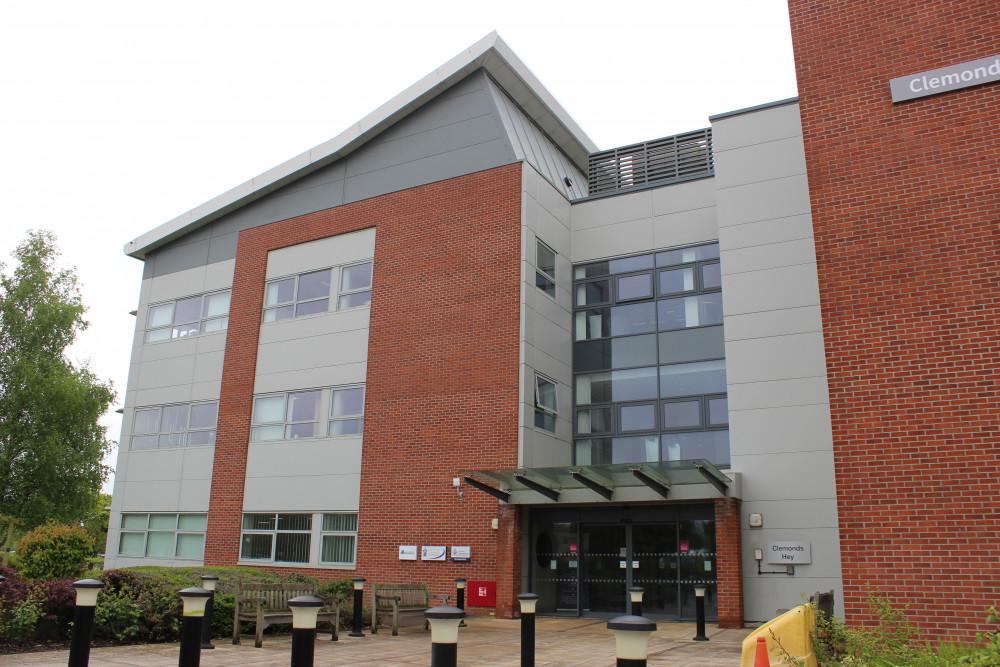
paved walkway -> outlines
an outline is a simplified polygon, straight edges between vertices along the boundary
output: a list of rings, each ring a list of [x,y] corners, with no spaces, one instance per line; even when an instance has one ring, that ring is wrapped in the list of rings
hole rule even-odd
[[[339,642],[329,642],[329,634],[319,634],[316,645],[315,665],[364,665],[369,666],[430,665],[430,636],[420,626],[401,628],[399,637],[392,637],[388,629],[360,638],[351,638],[343,631]],[[536,662],[537,666],[615,666],[614,634],[606,629],[606,620],[538,618],[536,628]],[[708,642],[692,642],[696,627],[692,623],[660,622],[658,630],[650,636],[649,667],[735,667],[739,665],[741,642],[752,630],[722,630],[711,625],[707,628]],[[473,616],[459,634],[458,665],[488,665],[500,667],[518,667],[520,663],[520,622]],[[290,636],[265,636],[263,649],[254,649],[252,636],[244,637],[242,646],[234,646],[226,639],[215,640],[216,649],[202,652],[201,665],[205,667],[242,665],[287,666],[290,661]],[[174,643],[92,649],[90,667],[115,667],[138,665],[145,667],[175,667],[178,661],[179,644]],[[67,665],[68,651],[12,655],[0,655],[0,665],[34,667]]]

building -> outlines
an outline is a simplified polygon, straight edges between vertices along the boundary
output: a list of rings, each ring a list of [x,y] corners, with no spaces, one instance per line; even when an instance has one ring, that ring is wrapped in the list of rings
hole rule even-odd
[[[538,592],[541,614],[620,614],[630,585],[646,588],[645,613],[666,619],[693,618],[693,585],[706,583],[708,615],[724,628],[767,619],[814,591],[831,589],[859,619],[872,539],[900,544],[910,524],[897,520],[890,536],[858,517],[899,518],[900,506],[875,507],[871,481],[887,466],[940,475],[939,461],[890,460],[856,441],[854,384],[858,368],[875,369],[883,350],[849,339],[869,311],[853,303],[863,271],[892,271],[870,247],[853,266],[835,215],[839,142],[829,142],[823,76],[804,66],[812,42],[806,2],[791,1],[802,98],[712,116],[709,128],[601,152],[499,37],[491,34],[362,120],[351,130],[127,244],[125,253],[145,261],[105,565],[235,563],[306,572],[317,577],[429,583],[434,592],[451,592],[457,576],[478,582],[469,609],[510,617],[518,592]],[[920,589],[930,602],[943,593],[912,578],[890,592]],[[886,484],[877,500],[929,493]],[[887,81],[868,103],[889,106]],[[996,97],[997,86],[981,86],[965,94]],[[963,502],[992,503],[978,487]],[[873,582],[896,582],[881,565]],[[865,389],[866,406],[876,405],[875,384]],[[985,555],[985,541],[965,553]],[[851,187],[876,188],[873,177]]]

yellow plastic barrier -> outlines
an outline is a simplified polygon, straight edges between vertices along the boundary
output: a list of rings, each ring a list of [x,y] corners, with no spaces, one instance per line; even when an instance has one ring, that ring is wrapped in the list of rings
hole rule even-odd
[[[742,644],[741,667],[754,667],[756,649],[758,637],[764,637],[767,644],[771,665],[777,666],[783,663],[781,649],[775,650],[779,642],[787,654],[801,661],[804,667],[816,667],[817,663],[813,649],[811,633],[815,626],[815,613],[812,605],[800,605],[763,625],[746,638]]]

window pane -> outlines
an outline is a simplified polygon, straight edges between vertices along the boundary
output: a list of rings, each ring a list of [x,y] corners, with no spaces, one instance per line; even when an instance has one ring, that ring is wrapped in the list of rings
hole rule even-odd
[[[174,433],[170,434],[163,434],[158,437],[157,448],[168,448],[184,446],[184,433]]]
[[[231,296],[231,291],[227,291],[218,293],[205,295],[204,300],[202,316],[205,318],[215,317],[227,314],[229,311]]]
[[[159,415],[160,411],[158,407],[152,409],[147,409],[137,410],[135,414],[134,433],[158,433]]]
[[[652,297],[652,275],[648,274],[643,274],[627,276],[622,276],[617,279],[617,297],[619,301]]]
[[[575,328],[576,334],[575,340],[585,340],[606,337],[610,335],[610,309],[604,308],[604,309],[582,311],[575,313],[576,326]]]
[[[553,280],[541,272],[536,270],[536,275],[535,286],[550,296],[555,296],[555,284]]]
[[[154,514],[149,516],[149,529],[161,529],[172,530],[176,528],[177,520],[177,515],[171,514]]]
[[[608,263],[609,269],[612,274],[624,273],[653,268],[654,260],[654,256],[651,254],[634,257],[612,260]]]
[[[293,316],[294,310],[292,306],[283,306],[281,307],[265,310],[264,315],[264,322],[273,322],[285,319],[289,319]]]
[[[620,411],[620,430],[624,432],[629,431],[633,431],[656,430],[655,405],[649,404],[645,405],[639,405],[621,406]]]
[[[173,432],[177,432],[186,430],[188,423],[188,405],[176,405],[163,407],[160,429],[160,433]]]
[[[158,438],[154,435],[148,435],[146,436],[134,436],[132,440],[132,450],[155,449],[157,446]]]
[[[647,334],[644,335],[611,339],[612,359],[612,367],[617,368],[656,365],[658,360],[657,353],[657,341],[656,334]]]
[[[607,275],[609,274],[609,266],[608,262],[598,262],[587,265],[574,267],[574,279],[583,279]]]
[[[610,302],[610,281],[606,280],[601,280],[593,282],[582,284],[576,286],[576,306],[582,306]]]
[[[718,263],[714,263],[701,266],[702,280],[702,288],[706,289],[716,287],[721,287],[721,265]]]
[[[682,460],[698,458],[705,458],[715,465],[726,466],[730,461],[729,430],[724,430],[687,433],[662,434],[662,454],[663,460]]]
[[[700,406],[700,401],[691,401],[664,403],[662,407],[663,415],[663,429],[669,429],[691,427],[697,427],[701,425]]]
[[[552,412],[557,412],[556,391],[555,383],[536,375],[536,405]]]
[[[654,302],[647,302],[635,304],[611,307],[611,336],[617,336],[629,334],[652,332],[656,330],[656,312]]]
[[[171,331],[171,338],[180,338],[199,333],[200,327],[197,321],[192,323],[175,326]]]
[[[175,533],[171,531],[169,532],[152,531],[148,533],[146,551],[146,556],[174,557],[174,549]]]
[[[357,531],[357,514],[324,514],[323,519],[323,531]]]
[[[344,309],[358,307],[368,305],[371,301],[371,290],[367,290],[346,295],[341,296],[339,300],[338,309]]]
[[[205,535],[198,533],[177,533],[176,556],[187,558],[202,558],[204,555]]]
[[[171,333],[171,328],[165,328],[163,329],[159,329],[147,332],[146,339],[147,342],[155,342],[170,339]]]
[[[258,441],[280,440],[284,438],[284,427],[281,425],[272,425],[274,426],[254,427],[251,430],[251,440]]]
[[[329,296],[330,288],[330,281],[331,271],[325,270],[307,273],[299,276],[297,301],[305,301]]]
[[[202,431],[193,431],[188,433],[188,444],[194,446],[207,445],[211,445],[215,444],[216,434],[216,430],[206,430]]]
[[[276,535],[274,560],[277,562],[287,562],[306,563],[309,559],[309,553],[310,535],[307,533],[279,533]]]
[[[329,436],[355,435],[359,435],[363,433],[363,419],[345,419],[339,420],[329,421]]]
[[[577,433],[583,434],[602,433],[610,433],[612,429],[611,419],[612,415],[610,407],[586,409],[577,411],[577,422],[576,427]]]
[[[602,403],[611,402],[612,398],[611,383],[611,374],[608,372],[603,372],[577,376],[576,383],[576,402],[581,405],[593,403]]]
[[[332,395],[331,415],[336,417],[339,416],[362,415],[364,411],[364,387],[355,387],[352,388],[333,390]]]
[[[243,515],[242,529],[246,530],[273,530],[275,527],[275,514],[267,513],[248,513]]]
[[[316,420],[319,418],[319,407],[321,395],[321,391],[310,391],[306,392],[298,392],[289,394],[288,421],[292,422]]]
[[[201,333],[208,333],[225,330],[228,328],[228,317],[223,317],[210,320],[203,321],[200,328]]]
[[[318,434],[318,424],[315,422],[307,422],[287,425],[285,431],[285,439],[315,438]]]
[[[344,267],[341,272],[341,291],[351,291],[368,288],[372,287],[372,262],[365,262],[367,263]]]
[[[243,535],[242,540],[241,553],[240,557],[244,559],[271,559],[271,548],[273,536],[268,534],[253,534],[251,535]]]
[[[119,554],[126,555],[142,556],[145,555],[144,543],[145,533],[121,533],[120,537]]]
[[[722,323],[722,299],[721,292],[709,294],[673,299],[661,300],[657,302],[659,325],[659,330],[666,330]]]
[[[256,398],[254,402],[254,415],[253,422],[256,424],[274,422],[284,422],[284,416],[285,396],[268,396]]]
[[[667,397],[719,393],[724,393],[726,389],[725,360],[709,361],[660,367],[660,396]]]
[[[278,515],[277,530],[290,530],[307,531],[311,530],[312,524],[312,514],[302,513],[289,514],[286,513]]]
[[[535,427],[552,432],[555,432],[555,416],[536,408],[534,419],[534,423]]]
[[[293,300],[294,294],[295,278],[289,278],[282,280],[268,283],[266,287],[264,305],[270,306],[289,302]]]
[[[536,266],[538,270],[551,278],[555,278],[555,253],[540,241],[536,241]]]
[[[659,273],[659,290],[660,294],[667,294],[694,290],[694,270],[690,267],[661,271]]]
[[[655,367],[612,371],[612,400],[618,402],[655,398],[657,394],[657,375]]]
[[[698,297],[699,303],[699,325],[721,324],[723,320],[722,292],[702,295]]]
[[[611,365],[611,340],[582,341],[574,343],[573,352],[573,367],[575,371],[593,371],[609,369]]]
[[[728,398],[714,398],[708,400],[709,408],[709,423],[714,425],[729,424],[728,402]]]
[[[575,443],[575,465],[591,465],[610,464],[612,461],[612,450],[611,439],[603,438],[597,439],[588,439],[580,440]]]
[[[196,322],[200,319],[200,315],[202,306],[202,297],[199,296],[177,301],[174,316],[174,324],[180,324],[192,322]]]
[[[148,329],[166,326],[173,324],[173,317],[174,303],[169,303],[150,307],[148,314],[148,320],[146,324]]]
[[[717,243],[712,244],[690,248],[685,248],[657,253],[656,258],[656,266],[669,266],[703,260],[719,258],[719,247]]]
[[[146,514],[123,514],[122,517],[121,528],[126,529],[136,529],[145,530],[147,527],[147,520],[148,518]]]
[[[322,539],[321,561],[327,563],[353,563],[354,557],[354,549],[355,537],[346,535],[325,535]]]
[[[295,316],[297,317],[320,313],[326,313],[329,309],[329,302],[327,298],[302,303],[298,303],[295,308]]]
[[[201,514],[183,514],[178,517],[178,529],[191,530],[205,530],[207,527],[207,515]]]
[[[190,422],[190,428],[212,428],[216,426],[218,410],[218,403],[214,402],[210,403],[204,403],[191,405]]]
[[[612,439],[612,463],[648,462],[660,460],[660,439],[656,434],[649,436],[638,436]]]

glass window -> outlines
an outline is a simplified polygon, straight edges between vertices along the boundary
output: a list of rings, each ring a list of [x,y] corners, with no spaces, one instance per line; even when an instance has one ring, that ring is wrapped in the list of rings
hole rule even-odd
[[[252,560],[270,560],[274,562],[301,563],[308,563],[310,559],[310,548],[313,518],[312,514],[295,513],[291,514],[257,514],[244,514],[240,558]]]
[[[132,430],[131,449],[136,450],[190,446],[210,445],[215,443],[218,402],[185,404],[136,409]]]
[[[671,365],[660,367],[660,396],[668,397],[718,393],[724,393],[726,389],[725,360],[710,361]]]
[[[719,257],[719,247],[717,243],[712,244],[672,250],[661,252],[656,254],[656,265],[660,267],[675,265],[710,259],[715,259]]]
[[[725,396],[718,398],[710,398],[708,401],[708,406],[709,424],[714,425],[729,425],[728,399]]]
[[[682,328],[718,324],[722,324],[722,303],[721,292],[656,301],[660,330],[670,330]]]
[[[610,300],[610,281],[606,279],[579,284],[575,288],[575,304],[577,307],[608,303]]]
[[[655,435],[612,438],[611,463],[647,462],[660,460],[660,436]]]
[[[574,465],[593,465],[610,464],[612,461],[612,442],[610,438],[588,438],[575,441],[574,454]]]
[[[608,261],[609,272],[613,274],[625,273],[653,268],[654,264],[654,257],[652,254],[644,255],[617,259]]]
[[[329,296],[330,288],[330,279],[331,273],[329,269],[307,273],[298,277],[298,292],[296,300],[300,303],[314,299],[325,299]]]
[[[609,268],[609,262],[598,262],[580,266],[574,267],[574,278],[578,280],[608,275],[610,273]]]
[[[612,337],[631,334],[652,332],[656,330],[656,307],[653,301],[648,302],[617,306],[611,308],[610,329]]]
[[[662,434],[662,460],[682,460],[698,458],[707,459],[717,465],[728,467],[730,460],[729,430],[710,430],[704,431]]]
[[[656,365],[658,359],[657,338],[655,334],[638,335],[611,339],[611,367],[617,368]]]
[[[372,260],[361,263],[307,272],[299,275],[270,281],[265,287],[263,322],[268,323],[291,318],[329,312],[332,307],[339,310],[368,305],[371,301],[372,273]]]
[[[612,399],[617,402],[622,401],[630,401],[654,398],[657,396],[657,374],[656,367],[642,368],[612,371]]]
[[[669,402],[662,405],[663,422],[663,428],[668,429],[689,428],[701,426],[701,409],[699,400],[691,400],[693,401]]]
[[[656,409],[655,404],[642,404],[640,405],[622,405],[620,408],[620,422],[620,432],[657,430]]]
[[[669,294],[681,292],[691,291],[695,289],[695,276],[693,267],[687,267],[683,268],[673,269],[659,271],[658,276],[658,285],[660,294]]]
[[[347,266],[342,269],[340,293],[338,309],[346,309],[368,305],[371,301],[372,275],[373,263],[369,261],[361,264]]]
[[[616,280],[617,288],[617,300],[620,301],[651,298],[653,296],[652,291],[652,275],[647,273],[632,275],[618,276]]]
[[[327,429],[325,434],[330,437],[363,434],[364,386],[324,389],[319,389],[255,397],[251,431],[251,441],[271,441],[321,437],[323,428]],[[320,418],[324,414],[328,414],[327,418]]]
[[[611,372],[601,372],[582,375],[578,375],[576,379],[576,403],[582,405],[596,403],[606,403],[611,402],[612,398],[611,385]]]
[[[353,565],[355,561],[356,550],[357,514],[340,513],[340,514],[323,514],[321,551],[320,558],[321,563],[345,565]]]
[[[350,435],[358,435],[363,433],[364,393],[364,387],[353,387],[342,389],[336,389],[332,391],[331,406],[331,419],[329,423],[329,435],[333,436]]]
[[[610,309],[606,308],[600,309],[579,311],[575,313],[576,323],[576,340],[586,340],[606,337],[610,335]]]
[[[227,291],[189,297],[162,304],[150,306],[148,311],[145,338],[145,342],[154,342],[223,330],[227,329],[231,292]]]
[[[552,380],[536,374],[535,379],[535,426],[542,429],[553,432],[555,431],[555,421],[558,410],[557,406],[556,385]]]
[[[265,298],[264,305],[269,306],[292,302],[294,300],[295,282],[295,278],[289,278],[268,283],[265,290]]]
[[[121,531],[119,543],[119,554],[129,556],[159,558],[183,558],[200,559],[204,557],[205,532],[207,524],[207,514],[122,514]]]
[[[613,433],[612,416],[612,409],[609,407],[599,407],[597,408],[579,409],[576,413],[576,432],[580,434],[590,434]]]
[[[536,240],[536,286],[541,290],[550,296],[555,297],[555,261],[556,253],[540,240]]]
[[[718,263],[710,263],[701,266],[702,286],[703,289],[713,288],[717,288],[721,287],[721,265]]]

